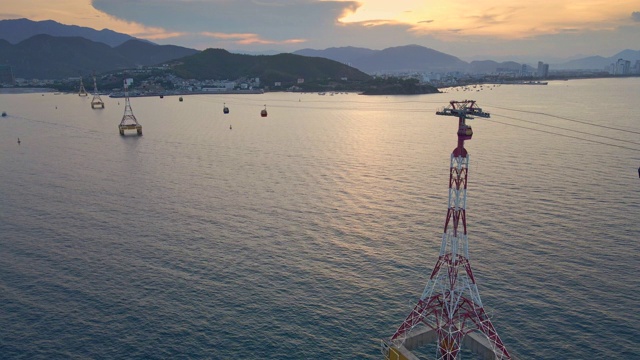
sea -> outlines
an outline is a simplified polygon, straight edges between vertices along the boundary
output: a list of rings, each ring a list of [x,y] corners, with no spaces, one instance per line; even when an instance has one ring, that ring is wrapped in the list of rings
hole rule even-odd
[[[450,156],[457,143],[457,118],[434,114],[452,100],[473,100],[492,117],[469,120],[475,134],[465,145],[470,155],[466,210],[471,264],[483,305],[509,352],[517,359],[640,359],[640,177],[640,112],[638,106],[640,77],[551,81],[546,85],[482,85],[443,89],[443,93],[411,96],[365,96],[354,93],[271,93],[244,95],[197,95],[130,98],[131,110],[143,129],[143,135],[117,133],[127,100],[101,95],[105,109],[91,109],[89,97],[40,91],[0,94],[0,153],[0,359],[382,359],[379,339],[391,337],[419,299],[437,260],[447,209]]]

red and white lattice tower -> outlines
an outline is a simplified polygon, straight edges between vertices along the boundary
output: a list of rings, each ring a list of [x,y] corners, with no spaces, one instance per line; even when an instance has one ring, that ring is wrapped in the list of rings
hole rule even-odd
[[[466,208],[466,197],[469,157],[463,142],[472,138],[472,128],[465,123],[474,116],[489,117],[490,115],[475,105],[475,101],[451,101],[449,106],[435,114],[459,117],[458,144],[451,155],[448,206],[439,256],[425,288],[417,304],[391,338],[383,340],[383,352],[386,358],[391,360],[411,358],[406,353],[411,346],[405,346],[405,342],[412,336],[412,331],[424,334],[431,332],[431,336],[423,339],[436,339],[437,345],[436,357],[440,360],[460,360],[460,350],[464,336],[475,331],[482,333],[488,341],[486,352],[492,352],[491,358],[500,359],[512,359],[484,309],[470,265],[467,233]]]

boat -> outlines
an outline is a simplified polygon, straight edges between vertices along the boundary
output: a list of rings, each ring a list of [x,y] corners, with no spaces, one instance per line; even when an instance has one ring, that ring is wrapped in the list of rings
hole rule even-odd
[[[262,117],[267,117],[268,113],[267,115],[266,104],[265,107],[263,110],[262,109],[260,114],[261,116]]]
[[[1,115],[2,117],[6,117],[7,115],[7,114],[4,110]]]

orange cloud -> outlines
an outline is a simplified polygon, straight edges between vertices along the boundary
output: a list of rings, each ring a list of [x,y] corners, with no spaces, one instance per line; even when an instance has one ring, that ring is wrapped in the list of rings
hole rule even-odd
[[[232,33],[210,32],[202,32],[198,34],[205,36],[218,39],[227,40],[231,40],[236,43],[244,45],[253,44],[289,44],[302,43],[308,41],[304,39],[288,39],[280,41],[262,39],[258,34],[250,33]]]
[[[4,14],[12,14],[12,17],[1,16],[5,18],[11,18],[24,17],[34,21],[49,20],[53,20],[63,24],[87,27],[99,30],[107,28],[114,31],[128,34],[135,37],[153,40],[172,38],[184,35],[184,33],[174,32],[169,32],[162,28],[156,27],[150,27],[137,23],[119,19],[96,9],[92,5],[91,0],[58,0],[54,1],[46,0],[33,0],[29,1],[11,1],[4,4],[2,10]]]

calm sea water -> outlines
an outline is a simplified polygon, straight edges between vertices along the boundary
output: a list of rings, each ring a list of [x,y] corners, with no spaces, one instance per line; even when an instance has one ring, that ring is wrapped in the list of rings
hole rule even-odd
[[[640,116],[637,109],[640,78],[552,82],[546,86],[504,86],[411,97],[272,93],[257,95],[209,95],[131,99],[133,112],[143,127],[144,136],[119,136],[117,127],[123,114],[124,100],[105,97],[105,110],[91,110],[87,97],[48,94],[0,94],[0,110],[9,114],[0,120],[0,359],[187,359],[380,359],[379,339],[392,335],[417,301],[436,261],[446,213],[449,157],[456,144],[456,119],[433,114],[450,100],[475,99],[493,118],[472,120],[474,138],[466,144],[471,156],[467,210],[471,260],[483,302],[508,349],[520,359],[639,359],[640,221]],[[232,110],[227,116],[222,113],[223,102]],[[266,103],[268,118],[258,115]]]

